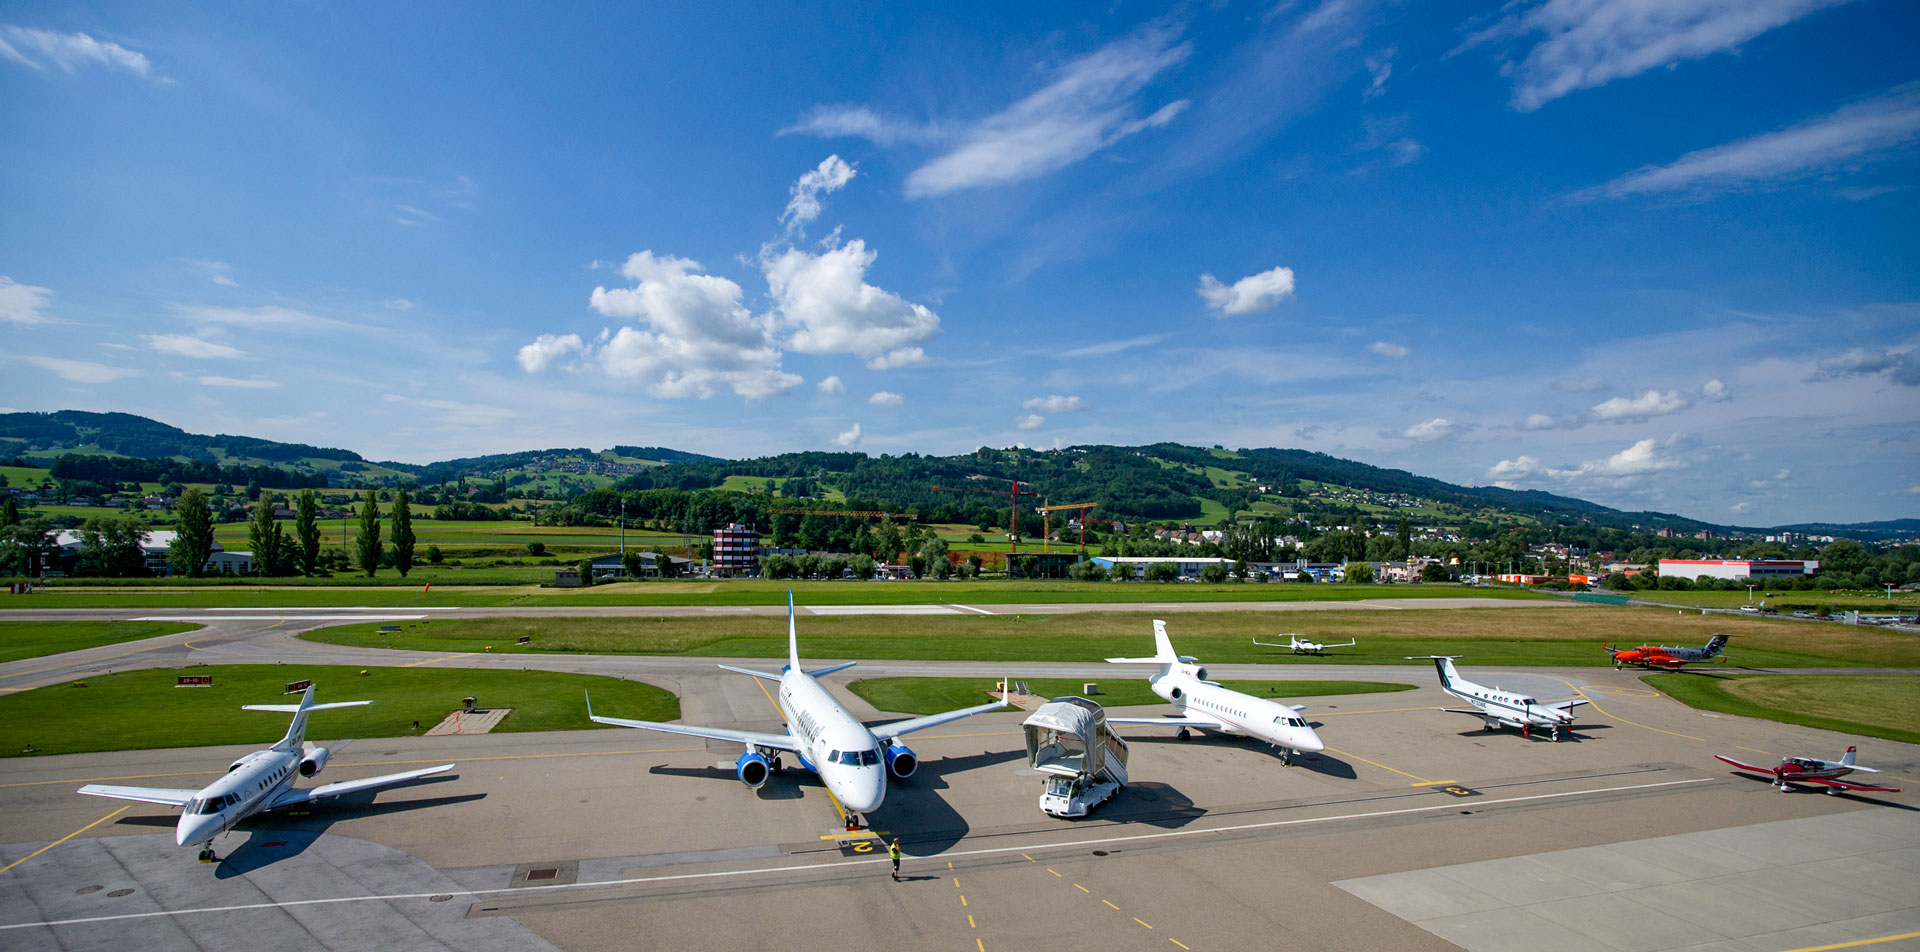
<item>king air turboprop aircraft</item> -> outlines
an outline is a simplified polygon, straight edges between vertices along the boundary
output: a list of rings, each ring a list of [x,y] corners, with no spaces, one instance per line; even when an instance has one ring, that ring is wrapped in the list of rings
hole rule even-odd
[[[1579,699],[1543,704],[1529,696],[1487,687],[1468,681],[1458,675],[1452,662],[1457,656],[1410,656],[1407,660],[1435,660],[1442,690],[1473,705],[1471,709],[1442,708],[1446,711],[1482,717],[1486,731],[1501,726],[1518,728],[1526,737],[1536,727],[1549,729],[1553,742],[1559,743],[1562,728],[1571,729],[1574,719],[1573,708],[1586,700]]]
[[[1153,620],[1157,653],[1154,657],[1105,659],[1112,664],[1159,664],[1159,671],[1148,679],[1154,692],[1174,704],[1180,714],[1155,718],[1107,717],[1107,724],[1176,726],[1176,737],[1184,741],[1194,727],[1232,735],[1255,737],[1279,748],[1282,764],[1290,764],[1293,753],[1324,751],[1324,745],[1300,713],[1304,706],[1286,706],[1228,689],[1208,679],[1206,669],[1195,665],[1195,657],[1178,655],[1170,643],[1163,620]]]
[[[1608,654],[1617,670],[1624,665],[1635,665],[1649,668],[1660,667],[1677,670],[1685,665],[1723,661],[1722,652],[1729,639],[1728,635],[1715,633],[1703,647],[1697,648],[1644,645],[1627,649],[1615,649],[1603,643],[1603,650]]]
[[[196,790],[89,784],[77,790],[81,794],[185,807],[176,827],[176,843],[181,846],[204,845],[198,857],[205,862],[217,859],[210,841],[252,814],[336,796],[386,787],[451,770],[454,763],[395,774],[327,784],[304,790],[292,788],[297,777],[312,777],[323,769],[330,755],[327,747],[305,747],[304,736],[308,715],[313,711],[369,705],[371,700],[313,704],[314,686],[308,685],[298,705],[244,705],[245,710],[293,713],[294,717],[286,736],[272,747],[243,756],[230,765],[227,773],[205,788]]]
[[[903,781],[917,770],[916,753],[898,741],[900,736],[1006,706],[1004,701],[889,723],[870,729],[841,706],[815,678],[852,667],[856,661],[805,672],[800,665],[791,592],[789,596],[789,663],[779,674],[723,665],[723,669],[779,683],[777,703],[786,720],[787,734],[777,734],[625,719],[593,715],[588,697],[589,717],[593,722],[735,742],[748,748],[735,763],[736,778],[753,789],[763,786],[772,772],[781,770],[781,753],[792,753],[802,766],[816,773],[849,816],[849,829],[859,824],[859,817],[878,808],[886,795],[888,773]]]

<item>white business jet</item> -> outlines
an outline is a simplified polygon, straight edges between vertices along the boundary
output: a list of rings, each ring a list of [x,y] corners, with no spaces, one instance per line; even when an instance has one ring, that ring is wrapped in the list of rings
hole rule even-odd
[[[1452,662],[1457,656],[1413,656],[1406,660],[1434,660],[1442,690],[1473,705],[1471,709],[1442,708],[1446,711],[1482,717],[1485,731],[1504,726],[1520,729],[1524,736],[1530,736],[1531,729],[1538,727],[1549,729],[1553,742],[1559,743],[1562,728],[1571,729],[1574,719],[1573,707],[1586,702],[1584,698],[1544,704],[1529,696],[1487,687],[1460,678]]]
[[[1148,658],[1106,658],[1112,664],[1159,664],[1159,672],[1148,678],[1154,692],[1172,703],[1181,713],[1157,718],[1107,717],[1108,724],[1177,726],[1176,738],[1186,740],[1192,728],[1261,739],[1278,748],[1282,764],[1290,764],[1295,753],[1324,751],[1324,745],[1300,713],[1304,706],[1287,706],[1234,691],[1207,679],[1206,668],[1195,666],[1196,658],[1176,654],[1161,619],[1153,621],[1157,655]]]
[[[1308,654],[1319,655],[1324,654],[1324,649],[1353,646],[1358,642],[1354,640],[1340,644],[1324,644],[1301,638],[1296,634],[1289,634],[1289,643],[1285,644],[1259,642],[1256,637],[1252,642],[1259,646],[1282,648],[1288,648],[1295,654]]]
[[[747,748],[734,764],[737,778],[749,787],[759,789],[773,772],[781,769],[781,753],[792,753],[802,766],[818,774],[832,795],[849,814],[850,829],[865,814],[878,808],[885,797],[888,773],[904,781],[917,770],[917,755],[898,740],[903,735],[1007,706],[1004,701],[893,722],[870,729],[841,706],[815,678],[853,667],[855,661],[810,671],[801,670],[791,596],[789,592],[789,664],[778,674],[720,664],[720,668],[780,683],[776,701],[786,721],[787,733],[778,734],[625,719],[593,715],[588,697],[588,715],[593,722],[735,742]]]
[[[336,796],[386,787],[451,770],[454,763],[388,775],[327,784],[305,790],[292,788],[296,777],[313,777],[323,769],[329,757],[328,747],[305,748],[304,735],[308,715],[313,711],[369,705],[371,700],[313,704],[315,687],[309,684],[297,705],[243,705],[244,710],[294,713],[294,718],[286,736],[270,748],[250,753],[233,762],[223,776],[203,789],[196,790],[89,784],[78,789],[80,794],[185,807],[176,827],[176,843],[181,846],[204,845],[198,857],[205,862],[217,859],[210,841],[250,815]]]

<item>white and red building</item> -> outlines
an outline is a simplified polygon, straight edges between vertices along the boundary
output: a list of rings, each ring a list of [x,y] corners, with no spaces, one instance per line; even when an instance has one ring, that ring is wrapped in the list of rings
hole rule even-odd
[[[760,533],[749,527],[735,524],[713,530],[711,571],[715,574],[726,575],[750,575],[759,572]]]
[[[1817,560],[1699,559],[1661,559],[1659,563],[1659,574],[1663,577],[1675,577],[1693,579],[1703,576],[1737,581],[1791,578],[1818,573],[1820,564]]]

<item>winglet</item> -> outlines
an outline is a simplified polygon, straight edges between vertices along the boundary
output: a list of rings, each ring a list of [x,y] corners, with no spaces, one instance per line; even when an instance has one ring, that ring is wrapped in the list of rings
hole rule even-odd
[[[591,707],[590,691],[583,691],[585,699],[590,722],[593,718]]]
[[[797,633],[794,614],[794,603],[792,590],[789,590],[789,670],[802,670],[797,645]]]

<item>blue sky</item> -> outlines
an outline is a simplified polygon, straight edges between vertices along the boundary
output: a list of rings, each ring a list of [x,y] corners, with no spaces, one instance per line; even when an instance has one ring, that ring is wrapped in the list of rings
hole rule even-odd
[[[1301,447],[1477,486],[1494,482],[1743,525],[1920,517],[1920,178],[1920,6],[1888,0],[1565,0],[1420,4],[1351,2],[1084,7],[1044,4],[789,5],[746,13],[703,5],[239,4],[10,4],[0,17],[0,407],[135,411],[185,428],[340,446],[408,462],[554,446],[662,445],[738,458],[809,448],[948,454],[985,446],[1152,442]]]

